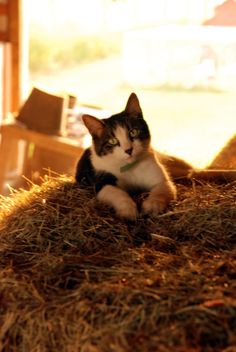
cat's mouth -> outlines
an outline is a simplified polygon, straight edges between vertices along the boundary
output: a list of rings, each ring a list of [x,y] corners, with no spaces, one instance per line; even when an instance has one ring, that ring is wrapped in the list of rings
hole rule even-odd
[[[127,156],[124,160],[125,162],[130,163],[136,161],[137,159],[135,156],[131,155],[129,156]]]

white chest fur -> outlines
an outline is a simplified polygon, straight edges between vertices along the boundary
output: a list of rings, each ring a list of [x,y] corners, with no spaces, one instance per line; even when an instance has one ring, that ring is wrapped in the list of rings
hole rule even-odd
[[[148,191],[158,184],[164,181],[165,177],[165,173],[162,166],[155,159],[152,155],[151,155],[146,158],[139,161],[135,166],[124,172],[120,172],[118,178],[118,185],[122,188],[127,189],[131,188],[136,187],[144,189]]]
[[[92,155],[92,163],[94,167],[97,171],[106,172],[113,174],[117,179],[117,183],[120,188],[127,190],[131,188],[141,188],[150,191],[153,187],[167,179],[168,177],[162,165],[155,158],[153,154],[151,153],[142,158],[132,167],[126,171],[122,172],[120,171],[121,166],[124,166],[124,163],[119,163],[111,154],[104,157],[98,157],[94,152]]]

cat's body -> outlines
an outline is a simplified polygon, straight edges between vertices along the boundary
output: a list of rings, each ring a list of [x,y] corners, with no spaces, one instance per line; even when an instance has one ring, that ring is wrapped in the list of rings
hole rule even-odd
[[[98,200],[107,204],[114,208],[119,217],[128,219],[135,220],[138,215],[138,211],[137,206],[130,195],[133,191],[148,192],[147,196],[142,203],[142,213],[154,216],[165,210],[171,201],[175,199],[176,195],[176,189],[167,172],[151,148],[150,143],[150,133],[147,124],[144,120],[137,96],[133,92],[130,96],[124,111],[109,118],[101,120],[89,115],[84,115],[83,120],[91,135],[93,140],[92,146],[85,151],[78,163],[76,173],[76,182],[94,186],[97,193]]]

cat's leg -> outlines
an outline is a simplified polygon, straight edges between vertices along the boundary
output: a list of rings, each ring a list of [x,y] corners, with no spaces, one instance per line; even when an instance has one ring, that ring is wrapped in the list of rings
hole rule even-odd
[[[107,204],[113,207],[120,218],[124,218],[130,220],[134,220],[136,219],[138,214],[137,207],[135,203],[132,198],[128,195],[128,193],[121,189],[116,186],[110,185],[106,185],[98,192],[97,197],[98,200]]]
[[[171,181],[167,179],[159,184],[158,184],[152,188],[147,198],[143,201],[142,208],[142,212],[145,214],[149,214],[153,216],[157,216],[160,213],[164,211],[172,200],[176,199],[176,189],[174,185]]]

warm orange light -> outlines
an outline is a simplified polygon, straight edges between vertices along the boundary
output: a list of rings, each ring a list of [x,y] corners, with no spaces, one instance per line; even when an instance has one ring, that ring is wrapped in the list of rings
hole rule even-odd
[[[236,111],[235,99],[236,61],[233,56],[236,34],[236,28],[203,27],[199,24],[214,14],[214,7],[221,4],[224,0],[181,0],[177,1],[167,0],[150,0],[147,5],[146,0],[109,1],[95,0],[70,0],[69,5],[63,0],[43,0],[39,2],[27,1],[32,23],[45,28],[54,37],[59,33],[64,38],[80,38],[89,33],[103,33],[106,37],[115,31],[122,33],[120,55],[79,63],[74,67],[63,67],[53,71],[32,73],[30,85],[40,85],[52,91],[69,91],[78,96],[79,103],[96,105],[115,113],[121,109],[131,91],[135,91],[138,95],[146,118],[151,128],[153,145],[158,150],[184,158],[197,167],[204,167],[211,163],[214,157],[235,133],[236,125],[235,121]],[[56,43],[52,41],[52,47]]]

